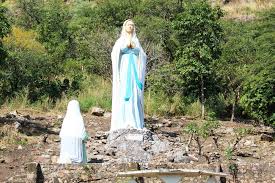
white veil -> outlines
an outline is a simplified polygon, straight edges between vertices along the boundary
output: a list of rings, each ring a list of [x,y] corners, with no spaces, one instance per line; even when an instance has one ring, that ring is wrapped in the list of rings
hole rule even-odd
[[[85,135],[85,128],[84,123],[80,110],[79,102],[76,100],[71,100],[68,104],[66,114],[64,118],[59,136],[62,138],[67,137],[75,137],[79,138],[84,139]]]

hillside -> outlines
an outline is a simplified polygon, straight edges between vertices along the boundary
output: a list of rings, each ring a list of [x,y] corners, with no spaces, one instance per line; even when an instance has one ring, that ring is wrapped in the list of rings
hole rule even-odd
[[[275,166],[275,145],[274,138],[275,134],[274,130],[268,127],[239,123],[225,121],[221,121],[221,126],[215,130],[214,136],[207,138],[203,145],[203,151],[206,156],[199,156],[197,147],[195,143],[191,143],[189,150],[186,152],[185,148],[188,142],[189,135],[182,133],[183,128],[192,121],[191,119],[183,116],[174,118],[146,118],[146,127],[153,132],[161,141],[166,142],[170,145],[171,149],[165,152],[165,147],[154,159],[149,162],[142,162],[138,164],[121,163],[119,157],[114,153],[107,152],[105,148],[108,132],[110,125],[110,114],[106,113],[101,117],[92,115],[89,113],[84,114],[87,129],[91,137],[87,144],[87,148],[89,163],[83,166],[71,165],[63,166],[56,164],[57,159],[59,155],[59,145],[60,141],[58,134],[61,124],[61,116],[44,114],[34,115],[30,116],[22,111],[17,111],[17,114],[1,115],[1,137],[4,141],[1,140],[0,163],[0,182],[31,182],[38,177],[45,182],[90,182],[123,182],[128,179],[116,178],[115,176],[117,172],[141,169],[139,170],[165,168],[195,168],[216,171],[217,166],[221,165],[224,172],[231,174],[227,178],[228,182],[232,182],[235,175],[239,182],[247,183],[256,182],[262,182],[271,183],[275,181],[273,174]],[[226,157],[226,146],[235,144],[236,136],[234,130],[240,128],[251,129],[251,133],[244,136],[238,144],[232,155],[232,160],[228,161]],[[205,180],[206,176],[198,178],[185,178],[184,181],[195,182]],[[219,148],[216,148],[212,137],[218,137]],[[232,162],[237,166],[236,171],[232,171],[229,167]],[[158,182],[157,180],[147,178],[144,182]],[[187,155],[174,155],[178,152],[183,152]],[[11,143],[4,145],[3,141]],[[174,160],[170,159],[174,156]]]

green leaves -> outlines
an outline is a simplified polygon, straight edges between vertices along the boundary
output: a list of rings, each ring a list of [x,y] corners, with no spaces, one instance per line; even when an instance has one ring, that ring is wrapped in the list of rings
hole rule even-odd
[[[194,114],[198,115],[200,105],[206,105],[207,115],[222,113],[223,118],[228,113],[231,105],[235,107],[239,115],[244,114],[267,124],[275,124],[274,95],[275,46],[274,25],[275,12],[274,8],[251,21],[241,22],[231,21],[227,19],[220,20],[223,14],[220,9],[209,5],[205,0],[187,1],[182,5],[180,1],[154,0],[123,0],[71,1],[67,3],[61,0],[20,0],[14,1],[7,14],[7,9],[0,7],[0,80],[1,100],[4,96],[12,96],[17,92],[21,92],[23,88],[32,85],[28,90],[34,93],[32,99],[39,98],[38,94],[54,96],[54,91],[60,96],[64,87],[62,81],[65,80],[71,90],[80,90],[85,75],[96,74],[106,78],[111,78],[111,66],[110,53],[115,41],[119,36],[123,22],[128,18],[132,18],[135,22],[139,39],[148,57],[146,87],[156,95],[162,94],[166,100],[157,99],[169,106],[171,102],[177,113],[183,114],[194,109],[188,105],[197,101]],[[14,25],[13,30],[17,31],[17,36],[7,36],[10,32],[12,21]],[[166,106],[160,112],[165,115]],[[7,60],[7,50],[10,55]]]
[[[9,22],[6,14],[7,10],[6,8],[0,5],[0,65],[3,64],[3,61],[7,55],[6,51],[3,46],[2,40],[4,36],[6,36],[9,32],[10,34],[11,26]],[[1,69],[0,71],[0,77],[1,75]]]
[[[275,39],[275,35],[273,34],[275,25],[274,22],[275,19],[274,8],[262,15],[262,19],[255,22],[251,27],[251,29],[256,30],[254,37],[253,36],[255,47],[255,55],[249,69],[247,69],[247,76],[243,83],[243,94],[241,98],[241,104],[244,108],[247,113],[254,118],[267,124],[275,125],[275,121],[274,117],[275,111],[275,72],[274,74],[275,66],[275,58],[274,54],[275,50],[274,43]]]
[[[207,138],[212,135],[214,134],[214,130],[218,128],[220,125],[221,124],[217,121],[213,120],[209,120],[201,123],[201,124],[193,122],[188,124],[187,127],[184,128],[184,132],[189,133],[187,134],[192,134],[196,135],[200,137]]]
[[[53,54],[56,59],[64,59],[69,45],[68,21],[70,17],[69,13],[67,8],[62,1],[58,0],[51,0],[41,9],[42,13],[42,20],[38,27],[39,39],[45,46],[50,54]]]
[[[201,1],[193,3],[186,3],[184,7],[184,11],[176,16],[176,17],[172,24],[175,34],[177,48],[175,60],[176,69],[178,76],[178,82],[181,86],[179,87],[183,89],[183,94],[186,95],[194,94],[195,98],[193,100],[199,98],[203,106],[205,102],[205,99],[209,97],[210,92],[211,85],[216,85],[215,80],[213,80],[215,72],[213,72],[213,61],[219,57],[221,53],[222,29],[221,25],[219,23],[219,19],[222,14],[220,9],[211,7],[207,2]],[[204,106],[202,108],[202,116],[204,119]]]
[[[0,39],[1,39],[9,33],[10,33],[11,26],[7,18],[6,11],[7,13],[7,9],[4,7],[0,5]]]

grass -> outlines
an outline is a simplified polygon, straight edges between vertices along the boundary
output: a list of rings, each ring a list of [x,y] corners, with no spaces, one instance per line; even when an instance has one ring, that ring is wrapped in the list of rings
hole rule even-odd
[[[169,97],[165,95],[165,94],[161,92],[157,93],[154,93],[149,90],[150,91],[146,91],[144,95],[144,100],[145,108],[144,110],[147,115],[152,116],[157,116],[174,115],[182,113],[181,108],[183,104],[180,96],[178,95],[177,94],[172,97]]]
[[[186,115],[198,118],[199,117],[201,116],[201,104],[199,100],[196,100],[198,101],[192,103],[186,107]]]
[[[93,75],[91,76],[86,76],[86,77],[82,83],[81,90],[77,96],[68,96],[70,97],[65,96],[60,100],[58,100],[54,107],[50,110],[55,111],[63,112],[67,110],[66,109],[67,105],[70,100],[75,99],[79,101],[81,110],[83,112],[87,112],[93,107],[100,107],[108,111],[111,111],[111,82],[98,76]]]
[[[40,112],[53,114],[54,113],[61,113],[59,112],[65,113],[67,105],[70,100],[75,99],[79,101],[82,112],[88,112],[91,108],[95,106],[103,108],[109,111],[111,110],[111,82],[97,76],[87,76],[82,83],[82,89],[78,95],[64,96],[54,104],[52,102],[49,97],[45,97],[40,101],[30,104],[27,98],[28,94],[27,88],[13,98],[5,102],[1,107],[1,112],[6,111],[8,112],[16,110],[23,112],[24,111],[31,115],[33,114],[37,114]]]
[[[85,88],[80,94],[78,97],[81,107],[82,111],[87,112],[89,111],[91,107],[96,107],[94,106],[100,107],[106,110],[111,111],[111,107],[112,89],[111,82],[108,80],[103,79],[97,76],[93,76],[93,77],[86,81],[86,84],[84,81]]]
[[[73,99],[77,99],[80,103],[81,111],[85,113],[89,112],[92,107],[98,107],[102,108],[107,111],[111,111],[112,97],[112,86],[110,81],[102,78],[98,76],[89,76],[83,80],[82,85],[82,89],[77,96],[64,96],[53,105],[52,101],[47,97],[43,98],[43,100],[35,103],[30,104],[27,99],[27,95],[28,91],[25,90],[14,98],[8,101],[1,106],[1,113],[7,113],[16,110],[21,113],[26,113],[32,116],[43,115],[53,115],[64,114],[66,110],[68,102]],[[145,114],[151,116],[162,116],[181,115],[185,114],[196,117],[200,116],[200,104],[198,101],[188,105],[185,104],[184,100],[177,94],[172,97],[160,92],[158,93],[154,93],[149,90],[146,90],[144,96]]]
[[[21,145],[23,146],[28,144],[32,142],[33,141],[32,137],[30,137],[26,135],[19,133],[15,130],[14,126],[10,125],[2,125],[0,129],[0,150],[2,149],[14,147],[16,145]]]
[[[267,10],[273,7],[275,3],[275,0],[257,0],[245,2],[240,0],[233,0],[229,3],[224,5],[222,5],[220,0],[214,2],[213,5],[219,5],[225,12],[225,18],[232,19],[238,19],[243,20],[252,19],[256,17],[256,13],[258,12]]]
[[[82,113],[86,113],[90,111],[92,107],[98,107],[102,108],[107,111],[111,111],[112,97],[112,85],[111,81],[98,76],[93,75],[91,76],[86,76],[81,83],[81,90],[78,95],[72,95],[64,96],[53,104],[49,97],[45,97],[40,101],[30,104],[28,100],[27,101],[28,91],[24,89],[20,94],[3,104],[0,109],[0,113],[4,114],[12,111],[16,110],[21,113],[28,114],[32,116],[51,115],[49,116],[64,114],[66,111],[67,105],[70,100],[75,99],[79,101]],[[161,92],[156,93],[146,90],[144,96],[145,114],[149,116],[165,116],[182,115],[186,115],[194,117],[199,117],[201,113],[201,105],[199,101],[187,105],[188,101],[177,94],[173,96],[168,96]]]

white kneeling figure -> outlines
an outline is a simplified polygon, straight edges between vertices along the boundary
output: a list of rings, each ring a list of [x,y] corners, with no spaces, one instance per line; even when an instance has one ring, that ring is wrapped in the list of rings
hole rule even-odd
[[[83,117],[82,116],[80,110],[79,102],[76,100],[72,100],[68,103],[67,110],[67,111],[62,124],[61,130],[59,135],[61,139],[60,152],[60,156],[58,160],[58,163],[64,164],[71,163],[86,163],[87,159],[85,143],[88,138],[88,135],[85,129]]]

